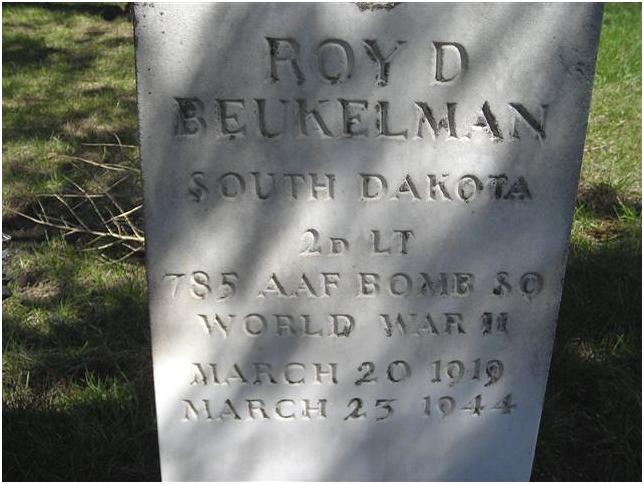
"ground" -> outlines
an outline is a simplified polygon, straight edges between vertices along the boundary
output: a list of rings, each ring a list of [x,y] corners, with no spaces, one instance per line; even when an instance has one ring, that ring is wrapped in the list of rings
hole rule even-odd
[[[108,9],[102,4],[3,4],[3,231],[11,234],[10,287],[14,295],[3,303],[3,480],[159,480],[145,275],[139,253],[118,262],[107,261],[80,236],[42,228],[16,215],[15,210],[33,214],[38,195],[74,192],[73,182],[90,190],[119,179],[124,173],[95,166],[132,166],[120,195],[130,207],[140,202],[132,189],[139,186],[132,24],[119,5]],[[533,472],[533,480],[641,480],[641,4],[606,4],[588,132],[555,348]],[[66,211],[55,198],[38,197],[47,212]],[[119,251],[106,253],[117,258]]]

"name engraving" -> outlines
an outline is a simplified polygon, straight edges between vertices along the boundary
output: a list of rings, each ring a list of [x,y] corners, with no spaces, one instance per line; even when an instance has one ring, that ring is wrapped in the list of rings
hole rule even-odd
[[[362,98],[309,99],[300,97],[288,99],[265,97],[217,97],[207,101],[194,97],[173,98],[175,105],[175,136],[179,138],[195,137],[208,132],[210,136],[230,140],[254,137],[270,141],[306,139],[313,137],[326,140],[335,139],[371,138],[394,141],[467,141],[475,137],[500,142],[532,138],[541,142],[546,139],[547,103],[525,103],[510,99],[503,105],[492,105],[488,99],[477,105],[453,99],[438,104],[428,99],[411,99],[406,102],[394,104],[388,99],[379,96],[377,100]],[[408,40],[364,38],[358,46],[336,37],[322,39],[309,51],[302,48],[302,43],[293,37],[268,37],[264,38],[266,81],[270,84],[287,84],[295,87],[319,81],[332,85],[349,85],[358,62],[371,65],[373,84],[364,88],[382,88],[391,85],[393,78],[403,79],[394,67],[404,55]],[[427,46],[432,55],[425,68],[429,87],[440,89],[458,84],[467,76],[471,59],[464,44],[455,41],[435,40]],[[410,56],[405,62],[412,62],[416,59]]]
[[[382,141],[436,142],[441,141],[469,141],[475,138],[497,142],[518,141],[525,138],[542,141],[546,139],[547,104],[529,105],[517,102],[508,102],[504,105],[492,105],[488,100],[479,105],[465,104],[456,100],[439,106],[427,100],[414,99],[402,104],[392,104],[391,100],[381,99],[374,102],[367,99],[283,99],[277,98],[229,99],[215,98],[213,102],[192,98],[182,99],[174,98],[176,109],[175,136],[180,137],[195,137],[209,131],[217,138],[231,140],[253,137],[268,141],[308,139],[312,137],[320,140],[373,138]],[[206,125],[206,119],[213,119],[211,126]]]

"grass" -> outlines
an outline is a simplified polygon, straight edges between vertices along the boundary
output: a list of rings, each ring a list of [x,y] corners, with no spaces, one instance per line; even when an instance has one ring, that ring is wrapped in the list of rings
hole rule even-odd
[[[84,143],[136,144],[137,135],[132,24],[123,15],[108,22],[102,18],[103,6],[77,4],[37,5],[3,4],[3,230],[12,234],[12,258],[8,270],[14,295],[3,303],[3,479],[8,480],[154,480],[160,479],[154,413],[145,274],[142,262],[134,259],[119,263],[107,263],[94,252],[83,252],[54,232],[47,233],[13,215],[8,209],[29,210],[36,194],[69,191],[69,179],[85,185],[101,174],[73,161],[71,155],[105,163],[138,163],[136,150],[105,146],[88,146]]]
[[[117,263],[107,263],[95,252],[81,252],[79,244],[52,231],[45,231],[13,215],[10,209],[32,210],[36,194],[69,190],[70,178],[79,183],[90,183],[99,173],[68,158],[75,156],[105,163],[137,163],[137,151],[113,146],[89,146],[85,143],[136,144],[136,113],[132,31],[130,22],[123,15],[107,21],[101,4],[3,4],[3,230],[14,236],[9,271],[13,296],[3,303],[3,480],[159,480],[159,473],[154,412],[145,275],[142,260],[133,258]],[[641,480],[641,5],[607,3],[565,287],[533,474],[533,480]]]

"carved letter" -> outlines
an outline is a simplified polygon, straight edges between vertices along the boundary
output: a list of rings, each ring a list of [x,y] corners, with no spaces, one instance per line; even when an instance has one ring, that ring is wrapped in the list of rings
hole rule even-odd
[[[196,135],[202,128],[206,128],[206,124],[203,116],[204,106],[202,101],[196,98],[174,98],[178,106],[178,110],[175,125],[175,136],[185,136]]]
[[[326,296],[331,296],[331,287],[337,288],[340,281],[340,273],[321,273],[324,288],[324,292]]]
[[[355,322],[354,318],[350,315],[346,314],[330,314],[332,321],[333,334],[339,337],[348,337],[352,331],[355,326]]]
[[[362,117],[361,113],[364,113],[368,107],[368,102],[363,100],[351,100],[339,99],[342,106],[343,122],[343,134],[345,137],[366,136],[368,131],[367,127],[360,128],[362,121]],[[355,112],[351,109],[354,107],[357,108],[359,112]]]
[[[205,385],[207,384],[207,376],[202,367],[200,363],[193,363],[191,364],[195,367],[195,371],[193,379],[190,383],[190,385],[202,384]]]
[[[434,139],[438,136],[441,129],[447,129],[449,138],[458,138],[456,130],[456,121],[455,116],[457,103],[446,103],[447,111],[447,118],[436,120],[430,107],[424,102],[416,102],[415,104],[419,111],[418,126],[416,138],[420,139],[424,139],[423,130],[425,123],[430,126]]]
[[[191,176],[188,190],[191,196],[191,200],[195,202],[199,203],[203,201],[207,198],[208,191],[207,187],[203,184],[204,177],[204,173],[199,171],[191,173]]]
[[[187,421],[191,420],[191,414],[194,419],[199,420],[199,412],[191,400],[185,399],[181,401],[185,404],[185,409],[184,418],[181,420]],[[202,401],[206,415],[206,420],[213,420],[210,412],[209,404],[209,400],[202,400]]]
[[[394,199],[400,199],[400,195],[410,195],[412,199],[421,199],[413,181],[409,175],[406,175],[394,194],[389,198]]]
[[[331,174],[325,174],[326,180],[327,178],[327,183],[321,182],[320,184],[316,173],[309,174],[311,181],[312,199],[316,200],[323,199],[330,200],[334,199],[334,189],[335,175]],[[320,192],[324,195],[323,198]]]
[[[506,175],[503,174],[499,175],[489,175],[488,178],[489,180],[488,185],[491,191],[491,198],[497,200],[502,198],[503,192],[503,188],[506,183],[508,179]]]
[[[267,285],[264,289],[260,291],[259,297],[265,297],[268,295],[275,295],[279,297],[288,297],[288,296],[278,278],[275,273],[272,273],[269,281]]]
[[[541,116],[541,120],[537,120],[521,103],[511,103],[509,104],[520,116],[520,118],[516,116],[511,136],[514,138],[520,138],[519,131],[519,119],[521,118],[536,134],[538,139],[542,140],[546,138],[545,127],[546,116],[548,105],[541,105],[542,114]]]
[[[290,363],[286,365],[284,373],[285,380],[290,384],[304,384],[305,380],[304,376],[294,381],[291,377],[291,370],[293,367],[297,367],[302,370],[305,370],[305,365],[301,363]]]
[[[327,418],[326,411],[326,407],[327,399],[318,399],[318,406],[313,406],[308,398],[303,400],[305,406],[303,412],[303,418],[311,419],[311,411],[317,411],[319,415],[319,418]]]
[[[234,199],[241,195],[245,192],[245,182],[243,178],[238,174],[230,172],[222,175],[219,180],[222,196],[227,199]],[[235,187],[231,184],[227,183],[227,180],[235,180],[237,187]]]
[[[376,86],[386,86],[388,83],[390,71],[391,61],[394,55],[403,44],[407,43],[404,41],[397,40],[392,50],[385,56],[380,49],[377,43],[377,40],[363,40],[366,52],[370,59],[378,65],[379,69],[376,79]]]
[[[317,108],[308,109],[306,99],[297,99],[296,101],[298,105],[299,129],[299,135],[305,137],[309,135],[307,125],[307,121],[310,117],[314,120],[323,137],[331,138],[334,137],[319,113]],[[327,102],[327,100],[319,100],[317,104],[322,104]]]
[[[228,314],[228,320],[227,324],[220,318],[218,314],[214,314],[214,323],[211,323],[207,315],[203,314],[196,315],[201,319],[208,335],[211,335],[214,329],[214,328],[218,328],[222,332],[224,337],[228,337],[230,329],[233,323],[233,319],[236,315]]]
[[[351,46],[345,41],[338,39],[329,39],[320,43],[317,50],[318,69],[323,79],[333,84],[344,81],[350,78],[354,63],[354,55]],[[330,69],[336,64],[340,64],[341,62],[333,62],[332,56],[324,53],[330,53],[335,52],[344,58],[344,66],[334,69]]]
[[[252,384],[262,384],[262,375],[268,376],[269,382],[275,384],[278,382],[274,378],[271,373],[272,369],[271,365],[267,363],[253,363],[255,371],[255,379]]]
[[[279,417],[287,419],[295,418],[295,413],[293,412],[289,414],[284,414],[282,408],[282,404],[287,403],[292,404],[290,405],[295,405],[295,404],[294,400],[288,399],[284,399],[280,400],[276,403],[275,412]]]
[[[387,181],[383,176],[375,174],[361,174],[360,175],[362,179],[362,185],[361,200],[375,200],[379,199],[387,193]],[[377,182],[378,186],[373,193],[369,189],[371,185],[371,180],[375,180]]]
[[[257,197],[261,200],[265,200],[272,196],[274,192],[276,183],[275,180],[275,176],[273,173],[269,173],[265,174],[270,178],[270,187],[267,191],[263,193],[261,183],[261,173],[257,172],[251,172],[255,180],[255,192]]]
[[[510,188],[507,194],[502,198],[509,199],[528,200],[533,198],[528,187],[527,182],[524,178],[520,176],[514,184]]]
[[[359,287],[358,296],[375,296],[379,294],[380,287],[379,286],[379,275],[375,273],[359,273]]]
[[[391,252],[391,248],[381,248],[380,245],[380,231],[378,230],[372,230],[371,233],[372,237],[373,247],[374,254],[390,254]]]
[[[322,364],[316,363],[312,363],[316,371],[315,376],[315,383],[320,384],[324,383],[322,382],[323,376],[329,376],[332,384],[337,384],[337,363],[329,363],[328,365],[331,370],[325,371],[322,370]]]
[[[249,399],[246,400],[248,407],[248,414],[252,419],[256,419],[255,411],[259,411],[262,419],[266,420],[270,419],[266,412],[264,407],[265,405],[264,401],[260,399]]]
[[[282,122],[281,131],[275,132],[271,132],[266,125],[266,99],[255,99],[258,111],[258,127],[261,136],[268,139],[272,139],[279,138],[283,133],[286,123],[287,106],[290,101],[283,100],[279,100],[283,107],[282,114]]]
[[[246,132],[245,124],[241,123],[238,116],[241,114],[245,113],[245,106],[243,100],[230,100],[218,99],[217,101],[219,108],[221,136],[229,136],[231,139],[238,136],[244,136]],[[229,108],[239,108],[240,112],[229,113]]]
[[[265,318],[259,314],[254,313],[252,314],[248,314],[244,319],[244,328],[246,333],[251,336],[258,336],[264,333],[267,325]],[[251,322],[253,319],[259,322],[259,327],[252,327]]]
[[[389,106],[389,102],[385,101],[379,101],[376,105],[376,109],[380,116],[379,118],[378,135],[376,136],[383,136],[398,139],[403,139],[403,140],[407,138],[407,129],[401,131],[395,132],[391,132],[389,126],[388,112]]]
[[[231,418],[235,420],[241,420],[240,416],[239,416],[234,407],[230,399],[227,399],[224,404],[224,407],[221,412],[219,416],[219,420],[224,420],[225,416]]]
[[[497,123],[496,118],[492,112],[490,108],[489,104],[486,100],[482,107],[482,116],[479,116],[476,122],[473,127],[482,129],[488,131],[492,136],[492,140],[502,140],[503,137]]]
[[[448,334],[453,334],[452,329],[454,326],[458,334],[465,334],[465,331],[462,325],[463,321],[461,313],[445,313],[445,332]]]
[[[435,63],[436,63],[435,78],[438,83],[447,83],[456,79],[460,75],[462,76],[467,69],[468,61],[468,56],[463,46],[454,42],[433,42],[436,54]]]
[[[274,38],[266,37],[269,48],[270,64],[269,77],[273,83],[280,81],[277,71],[277,62],[288,62],[295,77],[298,85],[300,85],[305,81],[304,76],[297,62],[299,54],[299,45],[293,38]]]
[[[457,184],[457,193],[460,198],[465,202],[469,202],[475,198],[480,192],[484,188],[481,182],[475,175],[466,175],[461,177]]]

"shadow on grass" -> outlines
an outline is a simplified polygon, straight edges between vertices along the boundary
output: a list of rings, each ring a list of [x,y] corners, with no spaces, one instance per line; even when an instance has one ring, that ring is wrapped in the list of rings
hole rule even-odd
[[[2,51],[3,59],[3,63],[10,64],[14,67],[20,67],[35,64],[40,64],[47,60],[50,55],[59,50],[48,46],[43,39],[20,33],[16,33],[3,39]]]
[[[5,108],[3,115],[3,141],[18,141],[31,142],[38,138],[46,140],[54,135],[75,145],[91,136],[92,141],[104,139],[114,142],[113,133],[117,131],[124,144],[137,143],[136,118],[136,101],[132,93],[106,85],[88,83],[80,86],[74,93],[75,102],[71,103],[72,99],[66,98],[68,89],[71,84],[94,79],[92,72],[96,54],[58,51],[59,56],[66,61],[62,62],[56,61],[56,69],[49,81],[47,92],[15,108],[11,107]],[[35,50],[30,53],[32,59],[45,59],[53,51],[46,48],[39,51]],[[12,62],[14,57],[24,65],[30,62],[22,58],[20,52],[10,54],[6,62]],[[112,121],[116,128],[106,131],[99,126],[106,121]],[[79,126],[78,133],[68,131],[67,126]],[[66,96],[56,101],[51,96]],[[119,107],[116,113],[114,107],[115,103]]]
[[[63,2],[59,3],[37,2],[32,3],[16,3],[11,5],[11,9],[28,8],[41,8],[45,10],[63,13],[67,15],[80,14],[99,16],[104,20],[111,21],[119,17],[130,15],[128,7],[112,3],[75,3]]]
[[[146,293],[135,281],[125,280],[101,289],[87,288],[72,260],[55,269],[58,280],[45,272],[20,279],[24,286],[13,293],[25,307],[52,311],[46,323],[38,328],[31,328],[9,311],[3,322],[5,365],[14,367],[5,376],[5,391],[12,396],[3,404],[3,479],[15,481],[46,480],[91,480],[138,481],[159,480],[158,457]],[[74,294],[73,301],[84,301],[67,319],[57,318],[56,307],[64,304]],[[39,291],[40,298],[34,298],[33,284],[46,278],[58,290],[43,302],[45,291]],[[25,376],[31,383],[27,384],[15,375]]]
[[[93,141],[114,141],[113,133],[117,132],[124,143],[135,143],[137,139],[136,126],[136,101],[132,90],[107,86],[98,80],[110,83],[123,81],[123,74],[134,79],[133,60],[133,43],[130,35],[115,36],[117,31],[111,28],[103,28],[99,25],[78,27],[73,22],[69,27],[75,34],[74,38],[61,37],[64,32],[54,32],[41,25],[17,25],[20,8],[35,9],[37,4],[3,6],[3,47],[3,142],[31,143],[35,140],[45,141],[55,137],[73,145],[89,139]],[[41,4],[43,12],[62,12],[64,19],[71,22],[70,13],[97,14],[109,10],[125,11],[119,6],[100,4]],[[109,129],[101,128],[107,122]],[[45,16],[49,23],[53,18]]]
[[[626,234],[618,242],[594,248],[585,244],[575,243],[571,247],[554,351],[532,477],[533,480],[594,481],[640,481],[641,475],[641,244]],[[601,210],[596,216],[614,212]],[[566,463],[553,468],[553,463]]]
[[[130,389],[107,397],[100,395],[69,406],[63,410],[52,411],[29,408],[3,408],[3,418],[10,423],[3,428],[3,481],[160,481],[156,435],[153,425],[153,405],[147,397],[142,401],[137,398],[136,390]]]
[[[632,199],[622,200],[617,190],[609,184],[604,182],[601,182],[585,186],[581,186],[577,198],[577,207],[585,207],[591,211],[595,217],[606,219],[612,219],[616,218],[621,205],[623,205],[635,214],[641,214],[641,201]]]

